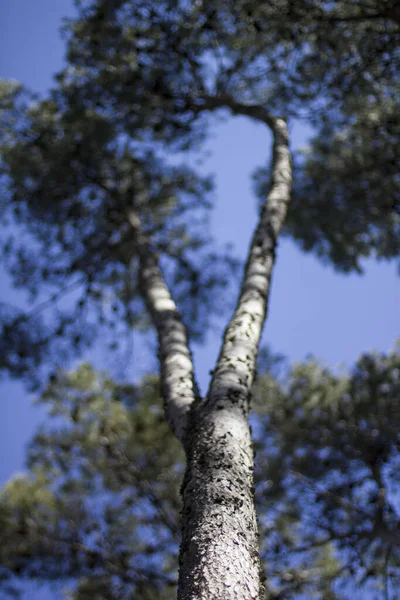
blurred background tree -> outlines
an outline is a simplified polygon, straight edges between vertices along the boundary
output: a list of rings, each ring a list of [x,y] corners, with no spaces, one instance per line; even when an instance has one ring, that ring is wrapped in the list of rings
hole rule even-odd
[[[137,386],[117,383],[87,364],[82,364],[76,371],[56,373],[38,401],[46,405],[51,418],[30,443],[27,474],[12,479],[0,493],[2,591],[19,589],[14,577],[44,581],[54,581],[68,589],[69,598],[173,598],[175,593],[179,536],[180,484],[184,467],[183,453],[164,422],[157,377],[148,377]],[[289,368],[283,359],[266,352],[253,393],[253,411],[251,419],[256,449],[256,496],[261,532],[261,553],[268,584],[265,598],[328,598],[345,600],[356,597],[395,599],[400,577],[399,438],[400,353],[397,347],[390,355],[364,354],[348,374],[336,375],[313,359]]]

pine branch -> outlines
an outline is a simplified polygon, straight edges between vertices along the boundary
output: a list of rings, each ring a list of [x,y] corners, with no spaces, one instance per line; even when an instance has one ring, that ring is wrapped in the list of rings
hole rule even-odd
[[[233,114],[247,116],[262,122],[268,125],[274,133],[278,119],[271,114],[263,105],[250,105],[238,102],[228,95],[221,94],[217,96],[200,96],[198,105],[194,106],[194,110],[199,112],[205,110],[211,111],[222,108],[228,108]]]
[[[273,117],[263,106],[250,106],[238,105],[233,101],[228,101],[229,108],[239,114],[246,114],[263,121],[271,128],[273,135],[273,149],[271,187],[260,213],[260,218],[252,239],[242,284],[236,309],[225,333],[218,361],[210,386],[208,398],[212,404],[222,397],[233,396],[244,401],[243,409],[248,410],[248,401],[255,371],[258,348],[264,322],[266,317],[271,277],[275,259],[275,251],[279,235],[285,219],[291,193],[291,159],[287,126],[283,119]]]
[[[188,415],[190,408],[199,395],[198,387],[195,379],[193,363],[186,329],[179,311],[171,295],[158,262],[158,257],[150,242],[142,230],[139,217],[131,210],[127,216],[132,227],[139,257],[139,273],[140,287],[157,333],[159,346],[159,356],[162,388],[168,422],[175,435],[182,443],[185,437]]]

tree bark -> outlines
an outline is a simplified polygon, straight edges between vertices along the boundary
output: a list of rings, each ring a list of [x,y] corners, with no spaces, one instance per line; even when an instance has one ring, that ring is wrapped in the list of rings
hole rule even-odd
[[[199,395],[197,384],[195,380],[193,362],[189,346],[187,333],[180,314],[164,279],[156,254],[153,250],[150,242],[141,228],[140,221],[137,215],[132,211],[128,213],[129,221],[133,229],[140,259],[139,274],[141,289],[158,336],[162,394],[164,399],[167,422],[175,436],[183,443],[185,436],[189,411],[191,406]]]
[[[192,404],[184,445],[187,457],[187,468],[183,485],[182,539],[178,600],[241,600],[260,599],[264,597],[258,548],[258,532],[253,493],[253,468],[254,460],[248,418],[251,388],[253,382],[258,346],[265,317],[277,239],[284,221],[290,197],[291,179],[291,165],[286,122],[282,119],[274,118],[261,107],[242,107],[232,101],[228,106],[231,110],[259,118],[270,126],[274,135],[271,187],[252,240],[237,307],[225,333],[221,350],[207,397]]]

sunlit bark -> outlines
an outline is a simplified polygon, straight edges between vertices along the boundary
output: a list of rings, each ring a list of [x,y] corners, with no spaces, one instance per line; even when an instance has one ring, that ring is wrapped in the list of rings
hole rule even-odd
[[[140,223],[138,217],[131,211],[128,216],[134,231],[140,259],[140,285],[150,314],[157,332],[159,347],[159,358],[161,373],[161,382],[167,420],[175,436],[182,442],[184,441],[188,415],[191,406],[198,395],[197,386],[195,381],[192,357],[189,347],[187,333],[180,314],[168,288],[159,265],[157,257],[146,237],[140,229]]]

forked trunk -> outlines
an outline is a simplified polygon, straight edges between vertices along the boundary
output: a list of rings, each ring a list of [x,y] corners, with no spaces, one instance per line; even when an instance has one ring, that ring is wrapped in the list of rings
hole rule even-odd
[[[190,411],[184,445],[187,457],[187,468],[182,490],[183,500],[182,527],[183,535],[180,558],[179,600],[243,600],[260,599],[264,597],[258,548],[258,533],[254,499],[253,472],[254,459],[248,420],[251,389],[254,376],[258,347],[266,314],[270,283],[278,236],[284,221],[290,196],[291,170],[287,128],[284,120],[268,118],[274,135],[274,141],[271,189],[262,211],[251,245],[243,281],[236,310],[226,330],[220,354],[207,396],[204,400],[196,400]]]

